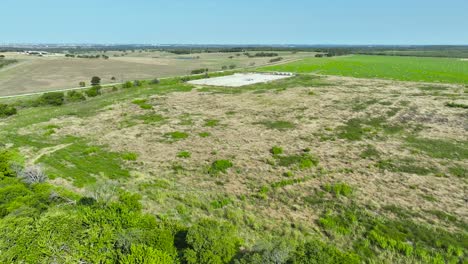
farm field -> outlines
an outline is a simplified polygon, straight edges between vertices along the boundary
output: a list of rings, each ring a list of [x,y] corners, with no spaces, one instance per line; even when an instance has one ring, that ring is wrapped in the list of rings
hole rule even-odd
[[[93,76],[100,76],[102,84],[109,84],[144,79],[149,79],[190,74],[193,69],[207,68],[211,71],[220,71],[224,66],[228,68],[232,65],[236,68],[243,68],[268,64],[272,58],[266,57],[258,57],[250,58],[241,54],[233,53],[200,53],[177,55],[167,52],[156,51],[152,52],[133,52],[129,51],[123,52],[110,51],[105,53],[89,52],[84,55],[107,55],[109,59],[68,58],[63,55],[39,57],[13,53],[4,53],[8,59],[16,59],[17,63],[4,68],[0,69],[0,96],[14,95],[78,87],[80,82],[84,81],[87,85]],[[284,60],[302,58],[312,56],[316,53],[302,52],[304,53],[277,52]]]
[[[234,263],[267,263],[264,256],[280,254],[282,262],[303,263],[304,255],[319,248],[323,258],[329,257],[348,263],[463,263],[467,256],[468,226],[466,199],[468,158],[467,123],[468,89],[462,84],[435,84],[363,78],[402,78],[400,69],[384,75],[387,66],[406,65],[404,70],[414,69],[417,59],[409,58],[409,65],[396,58],[383,57],[380,65],[374,56],[353,56],[344,58],[310,59],[288,65],[262,68],[268,70],[323,73],[334,75],[352,75],[360,78],[304,74],[273,82],[233,88],[192,85],[179,78],[161,80],[159,84],[146,83],[140,87],[111,89],[104,87],[101,95],[77,102],[66,101],[64,105],[31,107],[34,97],[6,101],[18,108],[18,114],[0,120],[0,142],[26,165],[41,164],[49,178],[47,182],[58,189],[54,197],[64,197],[34,211],[40,227],[54,220],[65,231],[72,223],[77,229],[63,237],[48,231],[30,237],[47,240],[51,236],[63,243],[93,254],[79,260],[93,262],[119,258],[112,251],[149,234],[135,232],[134,227],[148,228],[152,222],[146,218],[137,223],[135,211],[113,203],[108,208],[91,201],[118,201],[123,205],[136,206],[133,196],[118,196],[115,189],[138,195],[142,212],[156,216],[162,227],[175,230],[171,247],[151,242],[172,254],[166,257],[188,259],[192,256],[178,236],[193,232],[189,227],[207,219],[230,223],[231,227],[218,230],[216,225],[207,225],[231,241],[239,241],[242,249],[229,255]],[[32,238],[20,236],[19,228],[32,219],[25,216],[16,222],[9,222],[9,216],[0,220],[0,236],[7,238],[0,245],[0,262],[8,262],[16,249],[16,241],[29,245]],[[36,250],[21,253],[24,260],[37,259],[41,262],[72,262],[78,259],[78,252],[38,246]],[[43,192],[50,187],[38,186],[21,192],[5,191],[0,194],[21,197],[1,205],[2,215],[22,214],[17,207],[22,195]],[[106,216],[123,219],[118,231],[89,224],[91,218],[105,223]],[[446,81],[465,80],[451,60],[447,60],[448,72]],[[301,247],[301,242],[310,240],[317,241],[310,249]],[[432,58],[421,69],[435,71]],[[427,76],[414,71],[408,78],[414,80]],[[90,236],[91,243],[83,245],[81,238]],[[88,198],[73,204],[76,195]],[[98,215],[94,212],[104,212],[110,216]],[[73,215],[63,218],[64,211]]]
[[[261,70],[268,71],[284,71],[304,73],[315,73],[327,75],[333,75],[363,78],[377,78],[390,79],[404,81],[429,82],[452,83],[468,84],[468,61],[462,59],[450,58],[432,58],[410,57],[386,56],[350,55],[348,56],[325,58],[311,58],[287,64],[261,68]]]

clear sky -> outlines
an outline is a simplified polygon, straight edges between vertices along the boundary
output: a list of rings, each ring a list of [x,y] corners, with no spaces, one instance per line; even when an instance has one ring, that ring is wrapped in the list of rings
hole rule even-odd
[[[468,0],[328,0],[324,1],[308,0],[142,0],[0,0],[0,43],[90,43],[195,44],[468,44]]]

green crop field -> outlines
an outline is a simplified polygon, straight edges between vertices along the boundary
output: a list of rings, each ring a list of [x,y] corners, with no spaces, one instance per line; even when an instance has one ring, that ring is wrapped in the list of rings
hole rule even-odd
[[[288,64],[264,67],[259,70],[265,71],[285,71],[303,73],[316,73],[328,75],[334,75],[355,77],[362,78],[380,78],[407,81],[437,82],[446,83],[468,83],[468,61],[460,59],[444,58],[429,58],[411,57],[354,55],[352,56],[325,58],[310,58]]]

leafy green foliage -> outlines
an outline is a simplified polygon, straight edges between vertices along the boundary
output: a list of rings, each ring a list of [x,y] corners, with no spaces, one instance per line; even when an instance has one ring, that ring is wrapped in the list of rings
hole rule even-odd
[[[85,101],[86,99],[86,98],[82,93],[78,91],[73,90],[68,92],[67,91],[66,100],[69,102],[76,102]]]
[[[318,158],[308,153],[301,153],[303,154],[289,155],[275,155],[276,160],[278,165],[284,167],[290,167],[294,166],[298,169],[302,170],[311,168],[312,167],[317,166],[319,162]]]
[[[176,132],[171,132],[164,134],[165,137],[174,140],[179,140],[188,138],[189,135],[187,133],[178,131],[174,131]]]
[[[233,165],[233,163],[231,161],[227,160],[215,160],[211,165],[208,171],[211,175],[212,174],[226,173],[228,169],[232,167]]]
[[[63,105],[63,104],[65,100],[65,96],[63,92],[50,92],[42,95],[38,98],[37,103],[40,105],[47,105],[58,106]]]
[[[0,118],[5,117],[11,116],[17,114],[17,109],[15,107],[5,104],[0,104]]]
[[[275,155],[279,155],[283,153],[283,149],[281,147],[277,146],[273,146],[270,151],[271,154]]]
[[[12,167],[15,158],[15,154],[11,151],[0,148],[0,178],[4,176],[8,177],[12,177],[16,176],[16,174]]]
[[[178,153],[177,156],[179,158],[189,158],[191,157],[191,153],[187,151],[182,151]]]
[[[122,154],[122,159],[129,161],[136,161],[138,157],[138,154],[137,153],[129,152],[125,152],[127,153]]]
[[[95,97],[101,95],[101,86],[97,85],[85,91],[86,95],[89,97]]]
[[[189,229],[186,238],[186,242],[188,247],[183,253],[183,259],[190,264],[217,264],[228,263],[233,259],[237,252],[240,244],[236,229],[231,225],[227,223],[222,223],[212,220],[206,219],[201,221]]]
[[[292,255],[291,260],[287,263],[298,264],[357,264],[362,262],[359,256],[353,253],[343,252],[332,246],[317,240],[311,240],[299,246]]]
[[[353,191],[352,187],[351,187],[345,183],[336,183],[334,184],[327,184],[323,186],[323,189],[328,192],[333,194],[336,197],[344,196],[347,197],[351,195],[352,195]]]

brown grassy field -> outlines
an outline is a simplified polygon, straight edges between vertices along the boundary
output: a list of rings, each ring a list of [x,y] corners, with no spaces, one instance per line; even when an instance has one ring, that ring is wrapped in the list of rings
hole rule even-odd
[[[271,58],[249,58],[245,56],[237,56],[233,53],[205,53],[185,55],[176,55],[165,52],[131,52],[121,57],[122,53],[108,52],[109,60],[99,59],[67,58],[63,55],[46,57],[29,56],[13,53],[5,53],[6,57],[18,60],[17,64],[7,66],[0,70],[0,96],[21,94],[77,87],[82,80],[88,84],[92,76],[100,76],[103,84],[108,84],[138,79],[149,79],[190,74],[193,69],[207,68],[211,71],[219,71],[224,66],[234,65],[238,68],[243,68],[255,65],[262,65],[267,64]],[[284,59],[292,59],[313,56],[313,53],[303,53],[293,54],[289,52],[279,52]],[[115,76],[115,81],[110,79]],[[230,55],[235,57],[230,59]]]

